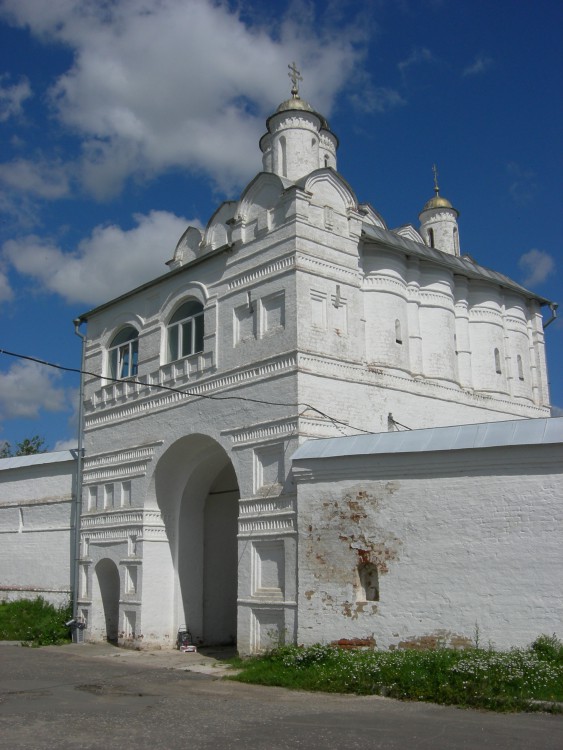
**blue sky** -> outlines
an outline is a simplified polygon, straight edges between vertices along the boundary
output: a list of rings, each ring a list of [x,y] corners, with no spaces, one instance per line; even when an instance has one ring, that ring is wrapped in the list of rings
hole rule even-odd
[[[563,9],[558,1],[388,0],[326,2],[171,0],[0,0],[0,348],[78,368],[81,348],[71,321],[79,314],[167,270],[165,265],[187,224],[205,224],[219,202],[234,197],[262,166],[258,144],[267,115],[290,94],[287,64],[295,59],[303,74],[302,95],[329,120],[340,141],[338,168],[362,201],[371,203],[391,227],[418,222],[418,213],[432,194],[432,163],[438,164],[441,191],[460,212],[461,251],[551,299],[562,300],[562,31]],[[44,437],[50,450],[75,444],[78,377],[0,354],[0,438],[13,444],[36,433]],[[557,321],[546,330],[552,401],[559,415],[563,406],[563,322]]]

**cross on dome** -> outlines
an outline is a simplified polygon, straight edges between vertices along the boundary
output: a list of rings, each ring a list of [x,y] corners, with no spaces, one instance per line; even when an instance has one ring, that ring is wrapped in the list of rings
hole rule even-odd
[[[438,177],[438,172],[437,168],[435,164],[434,163],[432,169],[434,176],[434,190],[437,196],[439,194]]]
[[[299,70],[297,68],[295,62],[288,66],[290,71],[288,74],[292,82],[291,94],[295,98],[299,98],[299,81],[303,80]]]

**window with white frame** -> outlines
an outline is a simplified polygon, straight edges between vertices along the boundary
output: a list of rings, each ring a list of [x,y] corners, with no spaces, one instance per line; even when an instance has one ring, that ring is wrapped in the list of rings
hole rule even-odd
[[[114,338],[111,343],[109,350],[109,373],[112,378],[124,378],[133,377],[138,374],[138,331],[130,325],[120,331]]]
[[[190,300],[181,305],[170,319],[168,326],[168,361],[174,361],[188,356],[203,351],[204,327],[204,318],[203,305],[195,300]]]

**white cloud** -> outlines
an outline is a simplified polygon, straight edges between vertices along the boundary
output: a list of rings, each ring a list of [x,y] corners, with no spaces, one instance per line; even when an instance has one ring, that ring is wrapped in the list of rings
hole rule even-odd
[[[422,64],[420,63],[434,62],[435,58],[432,52],[428,48],[422,47],[416,47],[408,57],[398,63],[399,71],[404,75],[411,66]]]
[[[56,386],[60,376],[57,371],[51,370],[34,362],[26,361],[15,361],[7,371],[0,373],[0,419],[19,418],[37,418],[40,411],[57,412],[65,410],[68,406],[65,389]]]
[[[477,75],[483,73],[491,67],[493,63],[493,59],[484,53],[476,54],[475,60],[469,65],[465,67],[462,73],[463,77]]]
[[[126,230],[114,225],[96,227],[89,237],[82,240],[74,252],[68,253],[47,240],[35,235],[5,242],[3,247],[4,255],[17,271],[37,280],[43,289],[60,295],[67,301],[72,303],[97,304],[123,293],[166,272],[165,262],[171,258],[178,240],[189,224],[198,224],[165,211],[153,211],[146,215],[134,215],[136,226]]]
[[[65,440],[60,440],[56,442],[53,451],[77,450],[78,444],[77,438],[71,439]]]
[[[40,197],[48,199],[57,199],[68,193],[69,187],[67,169],[60,162],[48,163],[43,160],[36,160],[16,159],[11,162],[0,164],[0,180],[11,188]]]
[[[535,179],[536,175],[533,171],[522,167],[517,162],[508,162],[506,165],[506,171],[510,181],[509,188],[509,192],[513,200],[520,205],[529,205],[534,199],[537,189],[537,185]]]
[[[8,82],[10,77],[7,73],[0,76],[0,122],[5,122],[15,116],[20,116],[23,112],[22,104],[27,99],[32,96],[31,88],[28,80],[24,76],[18,83],[11,85]]]
[[[518,262],[519,268],[526,274],[523,280],[523,284],[527,286],[534,286],[543,283],[555,269],[555,262],[552,256],[546,252],[538,249],[531,249],[530,251],[522,255]]]
[[[370,113],[375,112],[382,113],[406,104],[404,99],[396,90],[384,87],[368,87],[362,92],[353,94],[349,97],[352,103],[358,110]]]
[[[7,276],[0,267],[0,303],[9,301],[13,298],[14,294]]]
[[[260,164],[256,143],[264,128],[264,117],[288,94],[287,63],[296,59],[303,72],[303,96],[328,117],[335,97],[361,61],[368,30],[353,17],[337,24],[330,13],[316,12],[310,3],[291,3],[285,16],[277,18],[264,9],[263,24],[248,25],[228,3],[209,0],[122,0],[116,3],[58,0],[38,4],[36,0],[4,0],[0,12],[14,24],[24,25],[41,38],[66,44],[74,52],[74,63],[52,86],[49,97],[60,121],[80,136],[83,146],[82,177],[86,186],[100,198],[118,191],[123,181],[131,175],[146,177],[177,166],[207,172],[224,191],[258,171]]]

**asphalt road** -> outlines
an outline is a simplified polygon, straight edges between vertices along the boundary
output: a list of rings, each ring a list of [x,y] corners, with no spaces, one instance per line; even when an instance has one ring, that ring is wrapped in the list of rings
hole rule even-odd
[[[390,750],[484,750],[537,750],[563,748],[563,717],[538,714],[505,715],[415,703],[403,703],[384,698],[315,694],[244,685],[224,680],[213,659],[175,652],[126,652],[106,646],[81,645],[32,649],[1,645],[0,650],[0,748],[8,750],[114,750],[190,750],[244,748],[282,750],[288,748],[361,750],[383,748]]]

